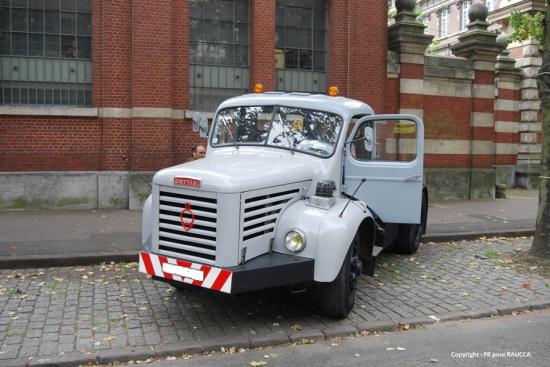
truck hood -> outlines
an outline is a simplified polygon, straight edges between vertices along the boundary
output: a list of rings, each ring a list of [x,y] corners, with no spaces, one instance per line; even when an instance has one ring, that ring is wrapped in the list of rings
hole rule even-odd
[[[174,177],[191,178],[200,181],[200,190],[223,193],[236,193],[285,184],[312,180],[318,164],[318,160],[299,154],[292,155],[286,152],[279,154],[270,152],[266,154],[260,154],[238,150],[234,150],[229,152],[210,154],[205,158],[165,169],[156,173],[153,182],[160,185],[174,186]]]

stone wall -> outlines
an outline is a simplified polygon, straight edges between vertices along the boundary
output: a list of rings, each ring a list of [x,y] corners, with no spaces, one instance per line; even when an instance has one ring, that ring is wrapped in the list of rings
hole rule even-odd
[[[388,80],[388,95],[397,95],[389,107],[392,112],[409,113],[422,117],[425,125],[425,181],[432,199],[473,199],[494,198],[496,184],[529,187],[529,180],[539,170],[535,158],[540,151],[540,117],[538,113],[538,94],[534,93],[532,77],[540,60],[532,55],[518,61],[519,70],[506,51],[506,42],[488,29],[486,6],[478,3],[471,6],[468,31],[460,35],[458,44],[453,45],[453,57],[438,57],[425,55],[426,48],[431,41],[431,36],[427,36],[423,25],[416,22],[414,11],[414,1],[402,1],[397,7],[396,21],[389,29]]]

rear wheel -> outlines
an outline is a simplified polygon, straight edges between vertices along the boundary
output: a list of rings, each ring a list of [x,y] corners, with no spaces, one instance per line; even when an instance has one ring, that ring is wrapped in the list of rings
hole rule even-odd
[[[362,269],[362,263],[359,254],[359,238],[356,234],[352,242],[339,272],[334,281],[329,283],[318,283],[318,293],[320,305],[324,313],[328,316],[336,318],[345,318],[353,308],[355,300],[355,295]]]

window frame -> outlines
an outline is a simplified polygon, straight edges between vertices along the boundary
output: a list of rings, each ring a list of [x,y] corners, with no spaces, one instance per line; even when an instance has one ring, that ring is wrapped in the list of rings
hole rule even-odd
[[[281,50],[284,63],[284,67],[276,67],[280,70],[294,70],[320,72],[322,73],[327,72],[328,42],[328,7],[326,1],[309,1],[309,5],[305,4],[296,5],[294,1],[284,0],[276,0],[276,12],[282,11],[282,24],[278,23],[280,15],[276,14],[276,50]],[[288,24],[287,12],[293,14],[310,13],[311,20],[309,25],[305,26],[301,23],[300,15],[297,16],[297,24]],[[323,19],[320,27],[316,25],[321,21],[316,21],[318,13],[323,12],[324,19]],[[309,45],[304,46],[302,43],[302,37],[307,38],[307,32],[310,36]],[[289,32],[296,32],[296,37],[290,45],[289,43]],[[287,62],[289,55],[294,52],[295,62],[292,64]],[[309,53],[309,67],[301,60]],[[317,43],[317,38],[321,32],[322,36],[322,48]],[[315,62],[317,56],[322,55],[322,63]]]
[[[251,31],[250,12],[250,0],[217,0],[222,2],[232,3],[232,13],[229,20],[222,17],[207,17],[208,8],[206,2],[190,0],[189,33],[189,56],[190,64],[201,65],[239,67],[249,67],[250,63],[250,35]],[[208,40],[208,30],[207,26],[209,23],[213,24],[217,27],[214,36],[221,35],[221,27],[230,23],[232,24],[232,42],[224,42],[220,37],[220,40]],[[200,47],[209,47],[212,46],[217,47],[217,51],[216,62],[209,62],[206,55],[201,56],[201,60],[196,60],[196,56],[192,54],[195,46],[197,54]],[[220,56],[221,50],[220,46],[228,46],[232,48],[232,53],[233,63],[226,63],[220,62]],[[240,33],[236,29],[235,25],[245,25],[247,30],[246,33],[245,42],[240,42],[236,41],[236,34]],[[245,4],[246,8],[246,22],[237,18],[237,7],[239,2]],[[242,63],[237,63],[235,50],[238,48],[247,50],[240,55],[246,55],[246,62]],[[201,26],[200,37],[195,40],[192,27],[194,22],[198,22]],[[202,8],[200,16],[193,14],[192,5],[195,2]]]

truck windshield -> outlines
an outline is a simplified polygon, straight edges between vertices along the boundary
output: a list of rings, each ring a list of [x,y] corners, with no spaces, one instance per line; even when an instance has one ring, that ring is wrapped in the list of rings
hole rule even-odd
[[[242,145],[257,145],[278,147],[311,154],[322,157],[328,157],[332,155],[337,143],[342,124],[342,118],[338,115],[322,111],[294,107],[274,106],[244,106],[223,109],[218,114],[215,120],[211,143],[215,146]]]

